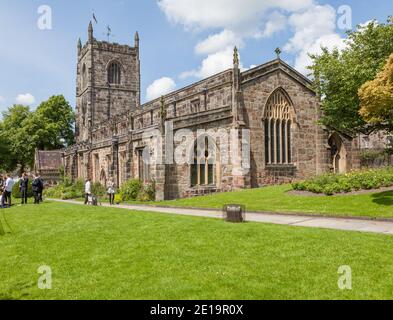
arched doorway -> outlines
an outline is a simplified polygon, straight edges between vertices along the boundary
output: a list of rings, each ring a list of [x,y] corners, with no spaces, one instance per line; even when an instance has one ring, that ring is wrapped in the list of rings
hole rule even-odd
[[[104,170],[105,169],[102,169],[100,175],[100,181],[101,185],[106,186],[106,180],[107,182],[106,178],[106,174]]]
[[[335,174],[347,173],[347,154],[345,146],[340,136],[336,133],[333,133],[329,139],[330,153],[330,161],[332,168],[332,172]]]

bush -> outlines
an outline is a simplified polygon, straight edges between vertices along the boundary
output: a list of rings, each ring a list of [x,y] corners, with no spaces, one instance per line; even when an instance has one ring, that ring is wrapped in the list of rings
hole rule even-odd
[[[125,201],[133,201],[137,200],[143,202],[155,201],[155,180],[145,186],[139,179],[133,179],[128,181],[123,184],[119,191],[119,195],[120,201],[118,202]],[[118,203],[116,200],[116,195],[115,198],[115,202]]]
[[[121,187],[119,191],[121,196],[122,201],[127,201],[136,200],[143,187],[143,186],[142,182],[138,179],[133,179],[124,183]]]
[[[155,181],[153,181],[146,186],[145,185],[144,192],[145,194],[147,199],[149,199],[146,201],[154,201],[155,199],[155,192],[156,194],[155,185]]]
[[[12,196],[17,199],[19,199],[21,198],[21,194],[20,190],[19,181],[17,183],[16,181],[12,189]],[[27,194],[29,198],[33,197],[32,188],[32,179],[29,179],[28,186],[28,190]]]
[[[106,194],[106,190],[105,186],[98,182],[96,182],[92,184],[92,189],[91,187],[92,192],[94,195],[102,197],[103,196]]]
[[[345,174],[337,175],[329,174],[321,175],[305,181],[293,183],[292,186],[294,190],[303,191],[307,191],[315,193],[323,193],[327,195],[332,195],[340,193],[347,193],[352,191],[365,190],[378,189],[382,187],[389,187],[393,186],[393,167],[386,167],[388,168],[379,169],[355,171]]]
[[[56,198],[64,200],[79,198],[84,196],[84,186],[85,184],[82,178],[72,182],[71,178],[65,177],[63,181],[57,185],[51,188],[44,190],[44,196],[51,198]],[[105,187],[97,182],[92,184],[92,193],[98,196],[102,196],[105,195]]]

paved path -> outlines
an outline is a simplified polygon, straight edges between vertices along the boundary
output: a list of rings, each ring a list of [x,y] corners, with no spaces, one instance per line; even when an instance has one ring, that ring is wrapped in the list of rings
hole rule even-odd
[[[331,229],[340,230],[366,232],[377,233],[393,235],[393,222],[386,221],[378,221],[357,219],[353,219],[324,217],[318,217],[295,215],[265,213],[246,213],[246,221],[274,224],[307,227]],[[143,205],[117,205],[113,208],[118,208],[132,210],[182,215],[216,218],[223,218],[222,212],[217,210],[201,209],[175,208],[162,207]],[[81,202],[64,200],[49,199],[47,200],[83,205]],[[109,207],[109,204],[103,203],[103,206]]]

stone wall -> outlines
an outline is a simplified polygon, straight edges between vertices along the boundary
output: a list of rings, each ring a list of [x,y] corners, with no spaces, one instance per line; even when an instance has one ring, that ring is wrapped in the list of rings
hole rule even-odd
[[[219,130],[250,129],[251,147],[251,170],[239,171],[240,165],[235,163],[217,163],[214,172],[216,178],[215,185],[191,186],[191,168],[189,164],[173,164],[163,165],[153,161],[149,166],[150,179],[156,180],[158,200],[171,199],[232,190],[239,188],[255,187],[307,178],[331,170],[331,152],[328,142],[330,132],[317,124],[321,114],[319,99],[310,88],[310,81],[279,59],[240,73],[236,64],[230,69],[140,106],[139,39],[134,47],[98,42],[90,37],[89,42],[79,49],[77,87],[77,144],[65,151],[65,172],[73,177],[88,178],[104,184],[111,176],[118,187],[130,178],[142,178],[139,169],[139,151],[150,145],[152,154],[157,146],[152,145],[153,139],[145,133],[153,129],[161,136],[164,130],[163,121],[172,121],[175,135],[183,129],[190,129],[196,138],[197,130],[209,130],[214,133]],[[267,164],[265,157],[265,130],[264,125],[265,107],[271,95],[278,90],[283,93],[290,103],[292,117],[290,138],[292,158],[289,164]],[[347,169],[359,168],[359,141],[346,136],[341,136],[347,152]],[[122,66],[122,80],[120,85],[107,88],[107,66],[112,61],[118,61]],[[225,149],[221,141],[215,140],[220,157],[228,156],[236,146],[232,143]],[[87,66],[87,80],[82,77],[83,64]],[[174,149],[185,141],[175,138]],[[168,146],[162,144],[162,152]],[[190,154],[194,151],[191,143]]]
[[[295,179],[301,179],[315,175],[326,170],[325,163],[327,134],[316,124],[320,114],[319,102],[314,92],[308,88],[309,84],[306,80],[299,78],[296,73],[276,59],[275,63],[271,63],[245,73],[242,84],[244,100],[246,126],[251,129],[251,142],[252,188],[273,183],[289,182]],[[277,165],[267,165],[265,160],[264,129],[264,110],[269,98],[279,87],[288,95],[292,104],[294,115],[294,120],[291,127],[292,134],[291,139],[292,160],[291,164]]]

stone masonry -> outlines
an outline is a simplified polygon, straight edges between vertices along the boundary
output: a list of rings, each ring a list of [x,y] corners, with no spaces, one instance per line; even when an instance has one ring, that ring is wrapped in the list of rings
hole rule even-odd
[[[316,123],[321,115],[319,99],[311,88],[311,82],[279,58],[241,73],[236,48],[234,54],[234,64],[232,68],[142,105],[140,103],[140,76],[139,35],[135,34],[134,47],[97,41],[94,37],[91,23],[88,30],[89,38],[85,46],[78,42],[76,129],[76,145],[69,147],[64,153],[65,172],[74,178],[88,178],[105,184],[111,177],[117,186],[132,178],[138,178],[147,183],[154,180],[156,185],[157,200],[172,199],[216,192],[230,191],[235,189],[257,187],[301,179],[338,169],[345,170],[358,168],[360,164],[358,157],[358,139],[329,131]],[[183,134],[185,128],[196,134],[201,129],[215,134],[221,130],[228,132],[237,128],[238,132],[228,145],[218,139],[213,142],[215,153],[206,152],[206,157],[223,160],[230,152],[245,150],[244,143],[248,130],[250,153],[249,158],[250,170],[244,170],[245,157],[225,163],[218,161],[211,165],[203,163],[194,166],[190,163],[161,163],[155,159],[146,164],[140,159],[143,153],[153,156],[159,147],[164,159],[169,153],[169,149],[181,146],[189,137]],[[108,84],[108,68],[114,60],[120,67],[120,84]],[[173,127],[174,139],[166,139],[169,121]],[[184,157],[193,157],[195,144],[192,142]],[[278,117],[271,126],[267,119],[268,114]],[[158,146],[152,142],[158,135],[163,142]],[[268,105],[275,110],[285,110],[269,113]]]

